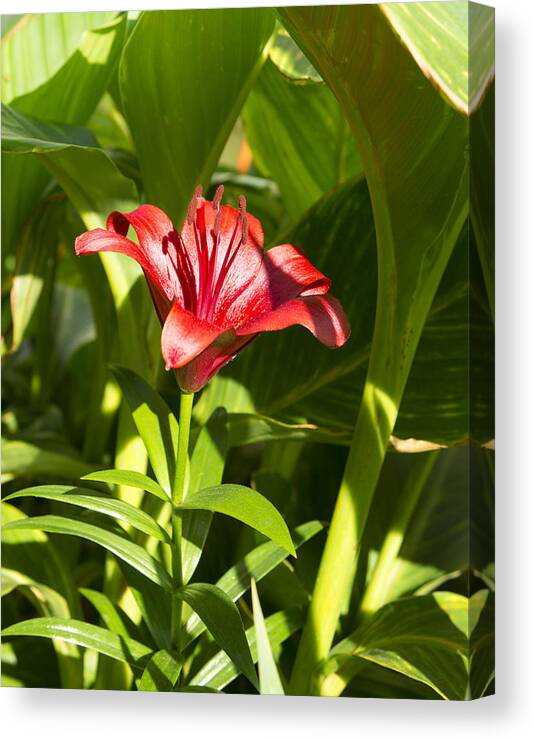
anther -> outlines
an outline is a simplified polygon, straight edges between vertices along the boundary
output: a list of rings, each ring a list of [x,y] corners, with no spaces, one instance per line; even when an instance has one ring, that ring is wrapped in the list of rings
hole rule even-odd
[[[212,206],[215,211],[218,211],[222,198],[224,191],[224,185],[220,184],[222,185],[219,185],[216,191],[213,199]]]
[[[199,200],[202,196],[203,189],[201,185],[197,185],[195,189],[193,197],[190,202],[187,213],[187,222],[191,225],[193,224],[196,212],[199,206]]]
[[[245,214],[242,218],[242,229],[241,244],[245,244],[247,240],[248,234],[248,220]]]
[[[244,217],[246,213],[246,198],[244,195],[240,195],[238,201],[240,214],[243,218]]]
[[[213,229],[213,233],[214,237],[217,237],[219,233],[222,217],[222,211],[218,210],[215,220]]]

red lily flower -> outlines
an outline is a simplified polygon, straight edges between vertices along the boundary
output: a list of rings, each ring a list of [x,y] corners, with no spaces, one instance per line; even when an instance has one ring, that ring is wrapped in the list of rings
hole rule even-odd
[[[327,293],[331,281],[314,268],[300,250],[286,243],[264,252],[261,223],[247,212],[244,195],[239,198],[239,209],[220,204],[224,187],[219,187],[212,202],[206,201],[199,185],[192,199],[181,233],[177,233],[166,213],[154,206],[144,204],[130,213],[113,212],[109,215],[105,229],[95,229],[77,237],[75,248],[78,255],[104,251],[121,252],[135,259],[144,271],[155,307],[163,327],[161,343],[162,353],[167,369],[176,368],[178,383],[185,392],[196,392],[261,332],[277,330],[296,324],[304,326],[322,343],[331,348],[342,346],[348,338],[350,331],[346,316],[339,302]],[[126,237],[130,225],[136,233],[138,244]]]

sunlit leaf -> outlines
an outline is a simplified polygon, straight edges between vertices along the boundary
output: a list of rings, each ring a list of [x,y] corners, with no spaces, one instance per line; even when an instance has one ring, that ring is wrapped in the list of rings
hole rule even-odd
[[[146,666],[141,677],[137,685],[138,691],[172,691],[181,671],[182,663],[176,654],[166,650],[161,650],[154,654]]]
[[[86,539],[100,545],[130,565],[148,578],[167,590],[172,590],[172,584],[169,576],[159,561],[155,558],[147,554],[143,548],[124,537],[89,523],[64,517],[52,515],[30,517],[9,523],[3,528],[6,533],[24,530],[38,530],[53,533],[73,535]]]
[[[45,485],[24,489],[8,496],[6,500],[16,499],[23,497],[33,497],[56,501],[75,506],[109,516],[166,543],[170,542],[169,535],[145,512],[123,501],[109,497],[98,496],[95,492],[90,489],[77,487]]]
[[[255,582],[252,579],[251,590],[254,620],[254,625],[256,633],[256,642],[258,654],[258,666],[260,693],[265,694],[285,695],[273,655],[268,633],[259,598]]]
[[[274,25],[273,11],[269,7],[225,10],[148,11],[141,15],[125,47],[120,66],[120,86],[125,115],[133,135],[148,200],[164,209],[178,226],[197,183],[207,186],[223,148],[254,80],[264,60],[265,47]]]
[[[296,555],[295,549],[285,521],[270,501],[253,489],[234,484],[223,484],[192,493],[188,497],[178,508],[183,509],[198,509],[225,514],[235,518],[260,532],[277,544],[285,548],[289,554]]]
[[[168,502],[170,499],[157,482],[145,475],[136,471],[131,471],[111,469],[99,471],[83,476],[83,480],[96,481],[107,483],[113,485],[125,485],[144,490],[152,494],[161,500]]]

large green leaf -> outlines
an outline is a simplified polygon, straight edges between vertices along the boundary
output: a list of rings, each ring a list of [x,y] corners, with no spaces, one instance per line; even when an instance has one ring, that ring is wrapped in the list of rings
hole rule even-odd
[[[252,577],[258,582],[271,572],[287,558],[287,550],[270,542],[258,546],[232,567],[218,580],[216,585],[222,590],[235,602],[249,589]],[[293,533],[293,541],[297,549],[323,529],[323,525],[318,521],[311,521],[298,526]],[[186,637],[184,641],[186,645],[203,632],[203,625],[195,613],[188,620],[185,626]]]
[[[354,553],[360,551],[361,539],[388,444],[395,425],[402,396],[429,309],[468,212],[468,164],[465,153],[468,142],[468,121],[441,98],[397,37],[377,5],[358,5],[310,8],[296,7],[280,9],[285,25],[338,98],[358,144],[372,203],[377,245],[378,279],[376,318],[365,384],[354,434],[306,624],[292,676],[291,692],[299,694],[308,692],[313,666],[328,654],[345,597],[354,574]]]
[[[228,449],[227,415],[223,409],[216,409],[209,420],[201,429],[191,456],[189,490],[195,492],[211,486],[215,486],[221,483]],[[182,577],[185,584],[189,581],[197,566],[210,528],[213,513],[209,511],[184,511],[182,517]]]
[[[255,163],[263,174],[270,176],[279,186],[283,201],[291,220],[295,220],[326,192],[350,177],[361,173],[362,168],[356,146],[337,100],[326,85],[294,83],[285,78],[272,61],[267,60],[247,100],[243,113],[248,142],[252,149]]]
[[[13,327],[12,350],[16,350],[27,334],[43,293],[45,284],[49,279],[56,260],[56,252],[59,240],[58,232],[61,221],[65,218],[65,204],[62,198],[53,197],[45,200],[35,211],[31,219],[25,227],[18,245],[17,260],[11,291],[11,312]]]
[[[177,507],[181,509],[197,509],[221,513],[235,518],[260,532],[277,544],[284,548],[291,554],[296,556],[295,549],[289,532],[284,520],[278,511],[269,500],[253,489],[241,485],[231,484],[225,484],[212,487],[190,494],[186,500]]]
[[[345,444],[349,442],[361,401],[376,305],[376,285],[375,238],[369,199],[365,181],[348,183],[320,200],[290,233],[289,240],[304,250],[314,264],[332,279],[332,291],[341,301],[352,323],[352,335],[346,346],[334,352],[328,351],[300,328],[264,334],[206,388],[195,410],[202,418],[216,405],[225,405],[230,412],[229,419],[230,445],[275,439],[305,439]],[[394,432],[395,448],[408,451],[421,449],[420,445],[398,443],[410,439],[448,445],[461,443],[471,435],[477,442],[484,443],[493,437],[493,382],[491,370],[493,346],[493,330],[484,295],[484,287],[471,233],[466,226],[460,235],[431,307],[405,390]],[[469,366],[476,402],[469,406],[466,390]],[[468,353],[469,338],[476,342],[477,353]],[[282,417],[294,424],[285,425],[271,416]],[[356,263],[355,271],[346,272],[348,263]],[[257,411],[269,417],[244,412]]]
[[[156,391],[138,375],[128,368],[122,367],[114,367],[114,373],[119,383],[134,419],[135,424],[146,448],[150,462],[159,483],[166,493],[170,494],[173,482],[178,440],[178,424],[174,415]]]
[[[76,487],[52,485],[46,485],[28,488],[9,495],[5,500],[15,499],[28,496],[61,502],[109,516],[134,528],[166,543],[171,541],[169,536],[164,529],[157,524],[148,514],[126,502],[108,497],[98,496],[90,489]]]
[[[125,47],[120,66],[120,85],[125,114],[133,135],[148,200],[164,209],[178,225],[197,182],[207,186],[227,139],[265,56],[265,47],[274,26],[274,16],[271,8],[251,9],[162,11],[143,12]]]
[[[196,583],[181,588],[177,593],[198,615],[215,640],[253,685],[257,687],[257,678],[239,611],[233,602],[223,590],[210,584]]]
[[[22,440],[14,440],[2,439],[2,472],[3,480],[8,480],[19,477],[38,478],[45,476],[52,476],[65,480],[77,480],[95,467],[77,457]]]
[[[167,590],[172,590],[172,584],[169,576],[159,561],[146,553],[144,549],[126,538],[107,530],[89,523],[60,516],[50,515],[30,517],[9,523],[3,528],[6,533],[24,530],[39,530],[45,532],[71,535],[80,537],[100,545],[127,563],[148,578]]]
[[[333,665],[342,666],[341,670],[349,673],[362,659],[373,662],[428,685],[445,699],[464,700],[467,687],[468,613],[468,599],[458,594],[445,592],[436,592],[430,595],[406,598],[384,606],[365,624],[337,645],[332,652],[332,661],[327,667],[332,670]],[[327,679],[322,691],[329,693],[327,684],[335,685],[335,675]]]
[[[78,646],[93,649],[116,660],[128,663],[135,667],[143,667],[147,662],[152,652],[150,648],[130,638],[126,638],[109,630],[74,619],[62,619],[55,617],[46,617],[27,620],[10,626],[2,630],[2,637],[18,636],[37,637],[44,637],[52,639],[60,639]]]
[[[221,651],[208,661],[189,682],[195,686],[203,686],[221,690],[239,675],[239,671],[235,665],[229,658],[227,654]],[[266,618],[265,623],[268,638],[271,644],[277,646],[281,644],[299,629],[303,621],[303,616],[301,610],[293,609],[276,613]],[[258,648],[256,640],[256,631],[254,625],[246,631],[246,637],[254,663],[258,660]]]
[[[442,93],[463,113],[471,113],[479,104],[494,76],[494,9],[479,4],[458,1],[454,2],[438,2],[384,3],[381,8],[391,24],[411,53],[425,75],[429,77]]]
[[[122,48],[126,21],[125,16],[115,18],[116,12],[102,13],[75,13],[37,14],[23,17],[2,39],[2,101],[11,105],[18,111],[46,120],[74,124],[81,124],[88,118],[107,87]],[[25,221],[50,178],[38,162],[22,160],[10,155],[3,155],[3,183],[9,182],[9,188],[5,188],[2,203],[4,238],[4,250],[10,248],[21,224]]]

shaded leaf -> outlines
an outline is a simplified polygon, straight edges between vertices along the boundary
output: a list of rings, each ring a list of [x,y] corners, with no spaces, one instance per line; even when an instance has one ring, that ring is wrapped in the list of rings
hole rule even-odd
[[[138,691],[172,691],[181,671],[182,663],[176,654],[166,650],[160,650],[152,656],[137,684]]]
[[[196,583],[181,588],[177,593],[198,615],[212,635],[215,640],[235,664],[240,671],[246,676],[253,686],[257,687],[257,679],[242,621],[238,609],[226,593],[219,588],[208,584]]]

